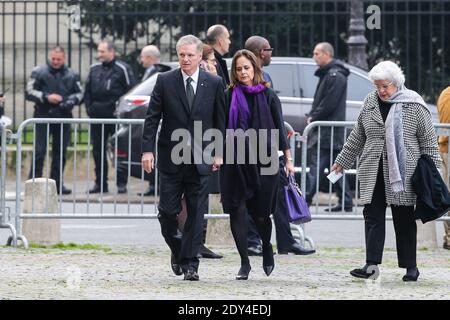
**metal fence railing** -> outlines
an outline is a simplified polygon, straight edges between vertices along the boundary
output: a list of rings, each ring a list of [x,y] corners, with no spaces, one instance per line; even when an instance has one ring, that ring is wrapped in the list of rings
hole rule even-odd
[[[306,127],[301,141],[302,145],[301,152],[301,186],[303,194],[307,195],[308,176],[310,161],[314,160],[318,162],[321,156],[321,151],[326,150],[331,153],[324,155],[330,159],[326,169],[322,172],[319,172],[319,165],[315,174],[315,194],[317,195],[321,189],[324,190],[323,181],[321,187],[321,181],[328,172],[340,150],[334,150],[333,144],[338,134],[342,135],[342,140],[345,142],[356,122],[350,121],[346,122],[342,121],[315,121]],[[354,168],[350,170],[345,170],[342,178],[342,194],[345,194],[346,190],[351,188],[353,206],[351,212],[342,211],[334,213],[324,213],[326,208],[330,209],[332,204],[336,204],[332,201],[333,185],[328,179],[324,179],[326,186],[326,192],[321,194],[326,196],[316,200],[311,206],[312,215],[313,219],[336,220],[363,220],[362,208],[359,204],[359,194],[358,177],[359,159],[357,159]],[[450,136],[450,124],[439,124],[434,124],[437,134]],[[324,130],[329,130],[330,137],[325,145],[321,145],[321,135]],[[308,148],[308,140],[313,136],[318,142],[312,147]],[[344,196],[342,196],[340,205],[345,210]],[[312,159],[308,155],[309,152],[313,152],[316,159]],[[444,216],[437,220],[450,220],[450,217]],[[387,220],[392,220],[392,216],[387,216]]]
[[[18,239],[22,241],[25,247],[29,247],[26,238],[16,232],[15,226],[10,222],[11,218],[9,209],[6,205],[6,184],[7,166],[6,162],[7,156],[7,137],[11,132],[5,128],[4,122],[0,121],[0,228],[9,229],[12,235],[7,239],[7,244],[16,247],[18,243]]]
[[[141,132],[145,119],[57,119],[33,118],[25,121],[20,125],[16,135],[16,206],[15,225],[19,233],[23,219],[157,219],[158,190],[158,171],[155,166],[155,176],[146,176],[141,168],[140,157]],[[75,135],[80,126],[85,126],[85,130],[91,134],[92,126],[98,125],[102,126],[102,135],[104,126],[113,125],[116,133],[108,140],[105,152],[102,144],[101,158],[107,157],[115,170],[106,177],[102,166],[100,180],[108,179],[116,184],[119,180],[119,174],[126,174],[128,184],[126,193],[120,195],[117,189],[110,188],[92,196],[88,191],[93,184],[91,143],[79,146],[75,138],[71,148],[73,168],[67,165],[64,169],[62,153],[51,161],[59,163],[58,181],[57,190],[61,190],[64,184],[73,191],[69,195],[58,194],[58,213],[49,212],[49,198],[48,177],[52,176],[50,161],[50,147],[62,149],[64,136],[62,132],[65,125],[70,126]],[[35,140],[26,165],[23,156],[23,138],[26,127],[37,137],[36,130],[42,130],[46,136],[39,141]],[[22,167],[31,168],[28,174],[28,182],[32,185],[31,206],[25,213],[23,208],[24,186]],[[305,234],[304,225],[300,224],[291,224],[292,235],[303,245],[306,241],[314,248],[313,240]],[[34,189],[37,177],[46,177],[45,194],[38,199],[35,195]],[[37,147],[41,147],[45,144],[45,153],[46,163],[42,164],[42,172],[38,173],[36,151]],[[149,181],[155,186],[155,192],[153,196],[147,197],[142,194]],[[205,214],[206,219],[229,219],[229,214]],[[56,132],[62,133],[56,136],[59,140],[53,140],[50,145],[51,132]],[[44,209],[39,205],[41,212],[36,212],[35,208],[38,201],[44,204]],[[290,138],[291,147],[295,146],[295,135]],[[141,195],[136,195],[136,191],[140,191]]]
[[[10,241],[17,245],[17,238],[26,244],[26,239],[20,235],[22,219],[50,218],[62,219],[155,219],[157,215],[158,191],[158,173],[155,167],[155,176],[146,176],[141,167],[140,160],[140,134],[133,134],[133,130],[142,130],[144,119],[85,119],[30,119],[23,122],[14,136],[16,140],[16,204],[14,225],[5,223],[5,192],[6,152],[4,147],[6,143],[5,129],[0,126],[2,140],[0,192],[1,226],[10,228],[13,235]],[[71,164],[64,169],[62,156],[51,160],[59,163],[59,190],[61,190],[64,178],[66,186],[72,188],[72,194],[58,195],[58,213],[35,212],[34,205],[37,201],[48,204],[48,187],[44,197],[36,199],[32,192],[31,208],[25,213],[22,206],[24,180],[22,168],[31,168],[28,182],[34,186],[34,180],[42,174],[36,174],[36,166],[31,166],[36,160],[36,145],[46,144],[46,155],[47,161],[43,166],[42,176],[51,177],[50,162],[50,140],[51,126],[55,126],[52,130],[63,130],[63,125],[68,125],[75,132],[83,125],[90,134],[93,126],[102,126],[101,134],[104,135],[104,126],[113,125],[116,133],[107,141],[107,146],[101,145],[101,159],[107,158],[114,169],[109,171],[108,176],[103,177],[104,169],[100,171],[102,175],[101,179],[107,179],[116,185],[120,174],[125,174],[128,185],[125,193],[119,193],[117,189],[110,187],[108,192],[104,190],[92,195],[88,191],[93,184],[94,177],[91,144],[79,146],[76,142],[71,146]],[[306,127],[302,136],[297,133],[290,136],[291,150],[295,150],[295,144],[301,141],[301,168],[296,168],[301,174],[301,188],[306,197],[307,177],[311,160],[308,156],[308,140],[315,136],[318,140],[318,152],[313,155],[318,159],[322,156],[319,151],[329,149],[332,154],[326,156],[330,158],[326,168],[330,168],[338,152],[333,151],[333,142],[338,134],[343,135],[344,142],[355,122],[338,122],[316,121]],[[312,218],[332,220],[363,220],[361,207],[358,203],[358,160],[355,169],[344,172],[343,183],[343,193],[350,188],[353,194],[352,199],[354,205],[351,212],[323,213],[326,207],[331,208],[333,189],[331,183],[327,182],[325,190],[320,186],[319,178],[326,172],[316,172],[316,195],[322,190],[322,198],[311,205]],[[45,139],[33,142],[33,147],[27,159],[31,164],[25,165],[22,136],[26,127],[31,127],[30,131],[35,132],[40,125],[46,134]],[[307,242],[314,248],[314,241],[306,235],[304,225],[291,224],[291,230],[298,234],[293,235],[302,244]],[[434,124],[440,135],[450,135],[450,124]],[[321,133],[328,128],[330,136],[328,146],[321,146]],[[147,197],[142,194],[150,181],[156,188],[153,196]],[[228,214],[205,214],[205,218],[228,219]],[[63,134],[59,134],[60,140],[52,142],[53,148],[58,145],[62,147]],[[133,154],[134,144],[139,144],[138,152]],[[449,220],[449,217],[444,217],[439,220]],[[141,195],[135,195],[139,190]]]

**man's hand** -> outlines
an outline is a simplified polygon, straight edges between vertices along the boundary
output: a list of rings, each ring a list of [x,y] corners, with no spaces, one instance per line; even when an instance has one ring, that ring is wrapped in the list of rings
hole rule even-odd
[[[51,94],[47,96],[47,99],[49,103],[54,104],[59,104],[62,100],[63,102],[63,97],[61,95],[57,94]]]
[[[151,173],[154,168],[154,156],[152,152],[144,152],[142,156],[141,163],[143,168],[145,172],[150,173]]]
[[[307,125],[311,123],[312,122],[312,118],[310,117],[308,117],[307,120]]]
[[[223,163],[223,158],[221,157],[214,157],[213,166],[212,164],[212,169],[213,171],[217,171]]]

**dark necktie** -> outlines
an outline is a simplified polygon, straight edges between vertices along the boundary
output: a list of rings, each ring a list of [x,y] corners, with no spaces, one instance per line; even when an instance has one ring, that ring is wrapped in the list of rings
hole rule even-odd
[[[189,76],[186,80],[186,93],[189,106],[189,109],[192,109],[193,102],[194,100],[194,96],[195,96],[193,87],[191,84],[191,82],[194,80],[190,77]]]

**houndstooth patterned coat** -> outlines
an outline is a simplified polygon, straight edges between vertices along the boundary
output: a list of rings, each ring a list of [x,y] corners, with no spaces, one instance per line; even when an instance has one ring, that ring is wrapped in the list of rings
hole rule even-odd
[[[441,160],[438,151],[437,137],[433,126],[430,112],[418,104],[409,104],[403,107],[403,120],[404,138],[407,155],[405,190],[395,195],[390,185],[387,161],[387,153],[385,139],[385,127],[378,104],[377,92],[375,91],[367,95],[355,126],[335,162],[345,169],[350,169],[360,154],[358,174],[360,183],[361,200],[363,204],[371,204],[375,186],[380,157],[383,156],[383,165],[386,200],[388,204],[408,206],[415,205],[416,196],[412,188],[411,178],[421,154],[429,154],[439,169]]]

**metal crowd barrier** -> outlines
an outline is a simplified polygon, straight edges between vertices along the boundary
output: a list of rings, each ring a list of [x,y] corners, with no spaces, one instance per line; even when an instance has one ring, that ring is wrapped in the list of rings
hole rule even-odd
[[[130,185],[131,171],[131,165],[140,165],[140,157],[138,163],[131,158],[132,132],[132,127],[143,127],[144,119],[83,119],[32,118],[25,121],[19,126],[17,133],[14,137],[17,141],[16,174],[16,208],[15,223],[16,229],[20,232],[22,219],[46,219],[50,218],[65,219],[156,219],[157,215],[158,184],[157,171],[155,165],[155,191],[154,198],[150,201],[145,201],[143,194],[139,197],[130,194],[130,188],[127,188],[126,203],[121,203],[117,200],[120,195],[109,186],[109,195],[103,192],[92,195],[87,192],[93,184],[94,176],[90,175],[91,167],[91,143],[89,137],[87,146],[80,147],[77,140],[82,127],[87,126],[84,130],[90,138],[92,125],[102,125],[102,137],[105,131],[105,125],[114,125],[117,134],[120,130],[129,129],[126,138],[128,147],[127,162],[127,180]],[[62,156],[58,159],[59,163],[59,190],[61,190],[65,179],[64,185],[73,189],[71,195],[58,195],[58,201],[59,213],[48,213],[48,187],[44,199],[35,199],[34,192],[32,193],[31,206],[31,213],[24,213],[22,209],[23,184],[22,177],[22,170],[23,164],[22,157],[24,133],[31,131],[33,135],[32,164],[36,164],[36,146],[40,143],[46,143],[46,161],[44,165],[42,177],[50,177],[50,130],[60,130],[59,148],[63,149],[63,125],[69,125],[73,134],[73,159],[72,178],[69,182],[69,174],[64,174]],[[314,247],[313,240],[306,236],[303,225],[291,224],[291,229],[295,238],[301,243],[309,242],[310,246]],[[83,178],[77,177],[80,170],[76,167],[79,161],[77,154],[81,149],[86,152],[87,163],[84,168],[86,179],[82,182]],[[108,153],[112,161],[114,169],[114,183],[117,184],[118,164],[118,148],[113,148]],[[35,201],[45,202],[46,213],[35,213]],[[41,126],[40,130],[46,132],[44,141],[36,141],[36,126]],[[228,219],[229,214],[205,214],[205,218]],[[142,194],[147,185],[144,181],[144,172],[141,168],[141,175],[139,182]],[[30,178],[33,182],[36,178],[36,166],[33,165]],[[113,146],[119,146],[119,135],[115,134],[113,140]],[[292,135],[290,139],[292,150],[294,150],[296,136]],[[101,156],[102,160],[107,156],[102,149]],[[24,130],[31,125],[33,130]],[[26,168],[30,168],[31,163],[27,163]],[[132,204],[131,197],[135,197]],[[66,165],[65,170],[70,169]],[[103,167],[101,171],[103,177]],[[79,191],[83,187],[84,191]]]
[[[319,192],[320,179],[324,175],[328,173],[329,168],[333,165],[334,161],[340,150],[333,152],[333,144],[335,140],[335,134],[336,128],[343,128],[344,143],[351,130],[354,126],[356,122],[344,121],[316,121],[311,123],[304,129],[304,133],[302,137],[296,139],[302,143],[301,154],[301,184],[302,192],[306,197],[307,191],[307,176],[309,171],[308,154],[312,149],[308,150],[308,140],[313,130],[317,130],[317,144],[315,144],[316,159],[317,163],[320,158],[321,149],[325,149],[330,150],[330,162],[327,169],[323,172],[319,172],[317,165],[316,180],[316,187],[315,191],[316,199]],[[364,220],[360,204],[358,205],[359,200],[358,193],[358,176],[359,158],[357,158],[355,169],[345,170],[343,177],[343,185],[342,194],[345,194],[345,189],[350,187],[347,181],[349,176],[355,176],[355,196],[352,198],[353,202],[352,212],[347,213],[343,211],[334,213],[324,213],[323,203],[320,205],[318,200],[310,207],[313,219],[334,220]],[[450,124],[434,124],[438,135],[450,135]],[[325,146],[321,146],[321,131],[325,128],[329,128],[331,136],[329,144]],[[332,187],[332,183],[328,181],[328,200],[325,207],[331,208],[331,195],[333,194]],[[444,216],[436,221],[450,220],[450,217]],[[341,206],[345,207],[343,195]],[[386,220],[392,220],[392,216],[387,216]],[[450,152],[448,155],[450,161]],[[360,210],[362,214],[358,214]]]
[[[10,131],[5,128],[4,123],[0,121],[0,228],[10,229],[11,235],[7,241],[7,245],[12,245],[16,248],[18,244],[18,240],[22,241],[25,247],[28,247],[28,243],[25,237],[18,234],[14,225],[6,222],[11,220],[10,212],[6,206],[6,176],[7,172],[6,167],[7,143],[7,138],[10,134]]]

